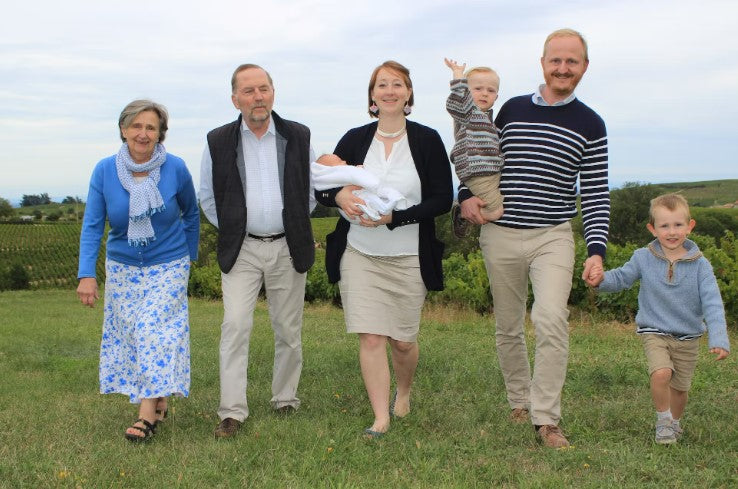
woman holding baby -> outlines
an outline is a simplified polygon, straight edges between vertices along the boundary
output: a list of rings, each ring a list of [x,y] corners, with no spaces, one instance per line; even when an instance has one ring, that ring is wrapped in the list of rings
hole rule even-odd
[[[374,219],[361,210],[365,203],[354,191],[358,188],[350,185],[316,192],[317,200],[326,206],[339,207],[347,218],[340,217],[335,230],[327,238],[326,267],[330,282],[339,284],[348,332],[358,334],[361,372],[374,415],[374,423],[363,432],[367,438],[379,438],[389,430],[390,416],[401,418],[410,413],[410,393],[419,354],[417,339],[422,308],[428,290],[443,290],[443,280],[441,263],[444,246],[435,236],[434,218],[449,211],[453,197],[451,169],[447,154],[439,134],[429,127],[407,120],[414,102],[412,84],[407,67],[393,61],[386,61],[376,68],[371,75],[368,93],[368,114],[377,121],[349,130],[336,145],[335,154],[350,165],[363,165],[364,169],[378,177],[382,184],[397,190],[404,198],[388,213]],[[396,384],[393,399],[390,403],[391,378],[386,346],[389,345]]]

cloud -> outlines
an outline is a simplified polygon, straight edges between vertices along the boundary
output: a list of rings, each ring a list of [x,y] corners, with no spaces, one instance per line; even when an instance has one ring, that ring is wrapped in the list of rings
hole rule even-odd
[[[412,119],[437,129],[449,149],[453,143],[450,119],[444,108],[450,75],[442,60],[446,56],[497,69],[502,79],[499,105],[514,95],[531,92],[542,79],[539,60],[545,35],[565,25],[582,31],[589,41],[591,64],[576,94],[603,116],[609,129],[612,178],[663,181],[678,175],[695,179],[735,177],[733,157],[738,151],[733,125],[738,115],[738,104],[732,94],[738,81],[738,33],[733,24],[738,15],[738,3],[716,0],[694,3],[661,0],[587,1],[460,1],[393,2],[389,8],[368,0],[350,2],[282,0],[260,4],[233,1],[179,2],[168,0],[131,5],[73,0],[60,3],[44,0],[6,5],[0,23],[0,164],[5,171],[0,186],[0,195],[11,197],[25,193],[84,194],[93,164],[119,147],[116,123],[121,108],[135,98],[149,97],[168,106],[171,118],[166,148],[184,158],[198,183],[200,159],[207,131],[237,117],[230,100],[230,75],[241,62],[261,63],[273,76],[276,89],[275,111],[311,126],[315,151],[328,153],[347,129],[367,122],[366,93],[370,71],[385,59],[396,59],[411,68],[416,98]]]

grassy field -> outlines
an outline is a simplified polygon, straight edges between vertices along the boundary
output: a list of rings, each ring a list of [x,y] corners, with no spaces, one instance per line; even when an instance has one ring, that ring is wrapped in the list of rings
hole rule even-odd
[[[722,180],[679,183],[653,184],[659,188],[661,193],[672,192],[677,192],[682,194],[689,202],[691,206],[704,207],[708,207],[719,206],[725,204],[738,202],[738,179]]]
[[[489,319],[463,311],[436,308],[426,310],[421,328],[421,354],[410,417],[394,423],[388,435],[380,441],[367,442],[359,435],[371,422],[371,413],[359,374],[356,336],[345,334],[341,310],[321,304],[306,307],[303,337],[305,363],[300,387],[301,409],[293,416],[279,419],[269,409],[273,341],[264,304],[259,304],[251,346],[249,395],[251,415],[238,438],[220,441],[213,438],[219,393],[217,353],[222,306],[219,302],[191,301],[192,390],[190,398],[173,400],[166,424],[149,444],[135,446],[123,439],[122,432],[136,415],[124,396],[97,394],[97,370],[102,308],[87,309],[78,304],[72,290],[0,292],[0,488],[72,487],[89,488],[120,487],[265,487],[269,488],[482,487],[534,488],[561,487],[734,487],[738,486],[737,383],[735,355],[720,363],[713,361],[703,347],[684,424],[687,433],[678,446],[664,447],[652,443],[653,416],[641,346],[630,326],[600,323],[579,314],[572,318],[570,367],[563,398],[564,428],[574,446],[560,452],[539,447],[530,426],[510,425]]]

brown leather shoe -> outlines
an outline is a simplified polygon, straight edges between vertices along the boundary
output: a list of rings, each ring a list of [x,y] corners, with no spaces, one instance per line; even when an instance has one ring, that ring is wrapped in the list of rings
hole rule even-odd
[[[243,423],[233,418],[224,418],[219,424],[216,428],[214,433],[216,438],[226,438],[234,436],[238,432],[241,427]]]
[[[559,427],[555,425],[542,425],[536,429],[537,435],[545,446],[551,448],[564,448],[570,445],[568,441]]]
[[[529,421],[529,412],[527,408],[513,408],[510,415],[510,420],[515,423],[521,424]]]

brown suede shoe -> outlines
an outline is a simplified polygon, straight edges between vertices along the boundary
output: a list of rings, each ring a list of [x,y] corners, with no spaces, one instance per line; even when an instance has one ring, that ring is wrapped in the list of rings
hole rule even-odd
[[[529,421],[529,412],[527,408],[513,408],[510,414],[510,420],[514,423],[520,424],[525,423]]]
[[[278,415],[285,416],[296,413],[296,409],[294,406],[290,405],[285,405],[283,406],[278,408],[273,411]]]
[[[570,445],[568,441],[559,427],[554,425],[542,425],[536,429],[537,435],[545,446],[551,448],[564,448]]]
[[[214,434],[216,438],[228,438],[234,436],[238,432],[241,427],[243,423],[233,418],[224,418],[219,424],[215,430]]]

